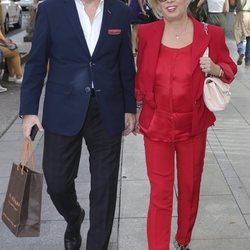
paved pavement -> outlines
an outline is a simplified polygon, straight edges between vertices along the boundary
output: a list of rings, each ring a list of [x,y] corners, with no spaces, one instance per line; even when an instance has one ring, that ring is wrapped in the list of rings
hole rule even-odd
[[[232,102],[226,111],[216,113],[217,121],[215,126],[209,130],[205,163],[201,193],[200,207],[191,245],[192,250],[245,250],[250,249],[250,115],[249,107],[250,103],[250,68],[242,65],[232,88]],[[116,214],[109,250],[146,250],[146,218],[149,195],[149,187],[145,169],[144,151],[142,137],[133,135],[124,138],[119,179],[118,194]],[[0,250],[10,249],[15,250],[55,250],[63,249],[63,235],[66,224],[55,210],[46,192],[46,185],[44,185],[42,212],[41,236],[37,238],[15,238],[8,230],[4,224],[0,221]],[[16,119],[18,102],[16,98],[19,90],[19,86],[12,86],[9,92],[14,91],[7,96],[8,92],[0,95],[1,115],[1,130],[6,132],[0,138],[0,154],[1,158],[0,171],[0,205],[3,202],[6,190],[12,162],[17,160],[19,155],[21,139],[21,119]],[[81,249],[85,249],[86,235],[89,222],[88,217],[88,201],[89,185],[88,154],[85,146],[83,146],[79,174],[76,184],[81,204],[87,212],[87,216],[82,228],[83,244]],[[39,133],[34,144],[37,163],[37,169],[41,170],[41,165],[43,141],[43,135]],[[175,235],[177,217],[176,210],[176,196],[173,215],[172,237]],[[233,58],[237,58],[234,42],[228,39],[228,45],[231,51]],[[14,115],[9,118],[9,109]],[[0,206],[1,213],[2,205]]]

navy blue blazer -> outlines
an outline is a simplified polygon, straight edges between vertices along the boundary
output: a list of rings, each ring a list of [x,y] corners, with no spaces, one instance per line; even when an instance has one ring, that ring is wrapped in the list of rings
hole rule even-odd
[[[77,134],[82,127],[85,119],[91,92],[92,80],[96,91],[96,95],[103,123],[109,134],[113,135],[121,132],[124,128],[124,113],[136,113],[136,107],[134,93],[134,79],[135,71],[130,36],[130,9],[125,4],[118,0],[104,0],[104,11],[102,25],[99,39],[93,55],[90,55],[78,15],[74,0],[46,0],[39,5],[30,56],[25,68],[24,77],[21,89],[20,115],[38,114],[39,102],[47,69],[47,63],[49,62],[48,80],[46,86],[43,113],[43,125],[45,129],[53,133],[69,136]]]

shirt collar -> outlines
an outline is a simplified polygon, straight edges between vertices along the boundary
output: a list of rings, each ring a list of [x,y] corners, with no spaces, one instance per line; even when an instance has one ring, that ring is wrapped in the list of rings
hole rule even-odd
[[[97,11],[100,9],[102,10],[104,5],[104,0],[100,0],[100,2],[98,6]],[[80,3],[84,6],[84,5],[82,1],[83,0],[75,0],[78,1]]]

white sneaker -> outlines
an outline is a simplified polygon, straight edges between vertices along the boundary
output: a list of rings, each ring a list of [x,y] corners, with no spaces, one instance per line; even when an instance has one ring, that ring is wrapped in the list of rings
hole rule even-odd
[[[9,76],[8,78],[8,82],[15,82],[16,81],[16,77],[14,76]]]
[[[7,88],[4,88],[1,84],[0,87],[0,93],[8,91],[7,90]]]
[[[23,77],[19,78],[16,78],[15,83],[20,84],[22,84],[23,78]]]

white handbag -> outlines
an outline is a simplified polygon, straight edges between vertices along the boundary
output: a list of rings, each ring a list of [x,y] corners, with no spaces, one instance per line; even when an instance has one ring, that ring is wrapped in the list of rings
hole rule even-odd
[[[206,106],[211,112],[224,110],[229,103],[230,101],[231,96],[230,89],[230,85],[225,83],[218,78],[213,76],[211,76],[205,78],[203,90],[203,98]],[[204,54],[203,56],[208,56],[208,49],[207,49]]]
[[[226,84],[219,79],[220,78],[212,77],[207,77],[204,82],[203,93],[203,98],[206,106],[211,112],[224,110],[229,103],[230,101],[231,94],[229,90],[230,88],[229,84]]]

